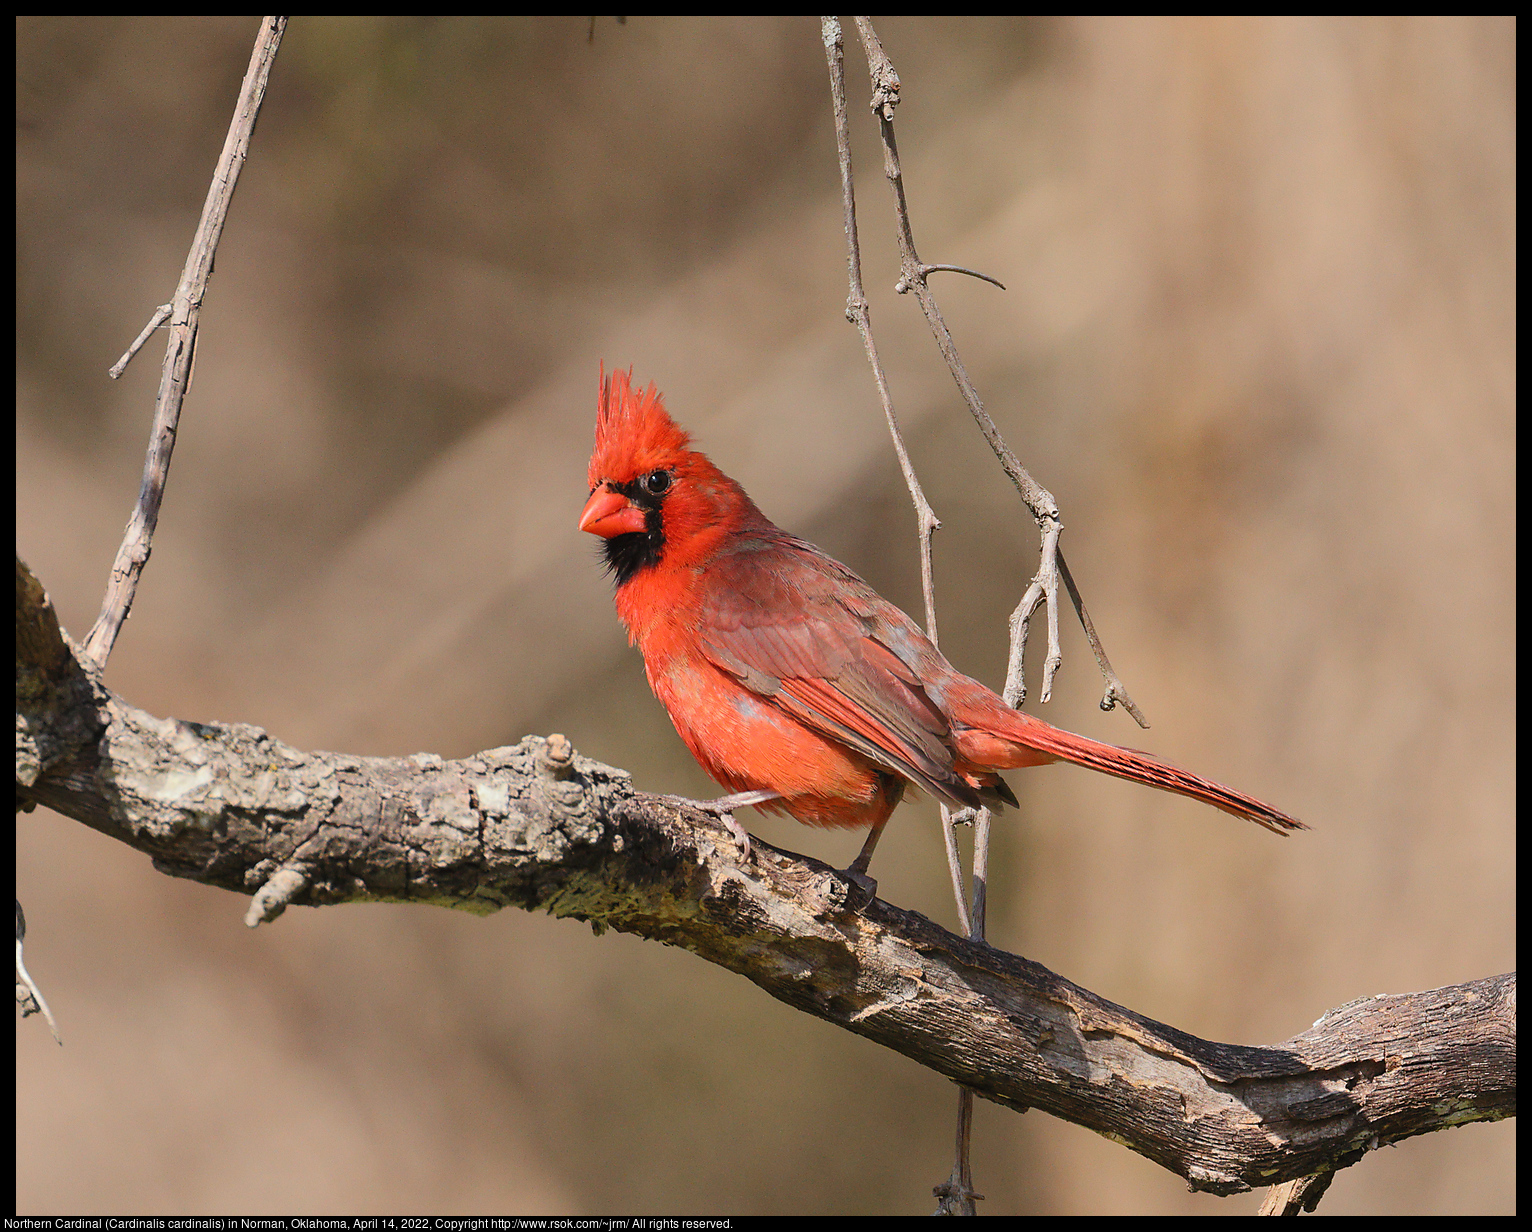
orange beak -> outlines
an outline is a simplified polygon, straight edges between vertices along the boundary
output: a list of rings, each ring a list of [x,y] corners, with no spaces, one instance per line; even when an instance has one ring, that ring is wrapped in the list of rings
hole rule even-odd
[[[578,529],[607,538],[632,533],[643,533],[646,529],[645,512],[621,494],[603,486],[592,493],[580,515]]]

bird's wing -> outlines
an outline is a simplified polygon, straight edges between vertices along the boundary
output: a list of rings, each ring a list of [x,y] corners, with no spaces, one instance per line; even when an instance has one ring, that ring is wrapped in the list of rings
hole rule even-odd
[[[807,544],[784,536],[782,540],[747,539],[708,564],[700,633],[701,648],[711,662],[809,728],[848,745],[881,766],[956,804],[974,806],[980,802],[976,789],[954,770],[948,720],[926,692],[916,671],[888,646],[888,641],[925,640],[905,615],[877,595],[860,578]]]

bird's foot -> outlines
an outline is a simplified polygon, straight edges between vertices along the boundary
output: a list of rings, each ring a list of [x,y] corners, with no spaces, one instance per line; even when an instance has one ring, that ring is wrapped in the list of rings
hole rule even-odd
[[[851,883],[864,898],[858,905],[855,895],[848,895],[848,908],[857,915],[867,909],[875,901],[878,883],[866,872],[887,820],[883,819],[872,827],[858,855],[847,869],[840,871],[839,875]]]
[[[709,801],[698,801],[679,796],[665,795],[660,798],[677,805],[699,809],[718,818],[729,831],[738,846],[741,861],[749,860],[752,849],[751,837],[733,815],[733,809],[755,805],[779,798],[778,792],[758,790],[729,795]]]
[[[860,914],[871,906],[877,895],[878,881],[859,869],[854,864],[844,870],[837,870],[839,876],[849,883],[852,889],[847,898],[847,908],[851,913]]]

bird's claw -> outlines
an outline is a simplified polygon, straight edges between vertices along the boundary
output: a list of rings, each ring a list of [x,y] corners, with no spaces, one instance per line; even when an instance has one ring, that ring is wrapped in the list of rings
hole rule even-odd
[[[738,846],[741,862],[748,861],[752,851],[752,842],[749,834],[734,816],[733,809],[762,803],[778,797],[778,793],[767,791],[751,791],[726,796],[710,801],[697,801],[683,797],[667,795],[660,798],[676,805],[699,809],[717,818],[728,830]]]
[[[856,914],[860,914],[868,908],[877,897],[878,881],[864,872],[858,871],[854,865],[844,870],[840,870],[838,875],[847,881],[853,889],[853,893],[848,893],[847,904],[849,910]],[[858,892],[866,897],[859,903],[855,902]]]
[[[749,860],[752,850],[752,844],[750,836],[746,830],[737,820],[731,811],[718,814],[719,820],[723,823],[735,840],[738,846],[741,863]]]

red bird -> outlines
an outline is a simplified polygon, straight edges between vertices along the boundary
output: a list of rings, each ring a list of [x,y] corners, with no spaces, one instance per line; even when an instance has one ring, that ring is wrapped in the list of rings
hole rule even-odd
[[[908,782],[960,807],[1017,802],[996,771],[1065,761],[1199,800],[1280,833],[1308,827],[1258,800],[1135,751],[1069,733],[1007,706],[992,690],[954,669],[911,619],[843,565],[767,520],[741,487],[690,445],[690,436],[670,419],[655,388],[636,394],[627,373],[602,378],[587,501],[578,528],[602,537],[605,560],[616,581],[616,610],[644,657],[648,682],[704,771],[736,795],[719,805],[756,804],[814,826],[872,828],[850,873],[861,881],[879,836]]]

